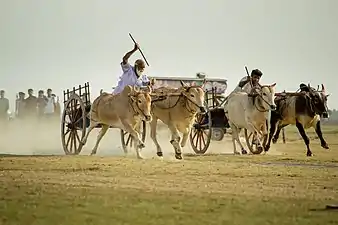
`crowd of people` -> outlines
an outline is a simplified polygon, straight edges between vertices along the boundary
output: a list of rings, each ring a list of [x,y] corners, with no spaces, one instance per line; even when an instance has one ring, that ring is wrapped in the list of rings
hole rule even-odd
[[[34,93],[33,89],[28,89],[28,96],[23,92],[19,92],[16,97],[15,110],[14,117],[20,119],[26,119],[49,118],[55,118],[60,116],[60,107],[59,100],[54,93],[53,95],[52,89],[47,89],[46,95],[43,89],[38,91],[38,96],[36,97]],[[10,119],[9,109],[10,107],[9,100],[6,98],[4,90],[0,90],[0,119],[4,121]]]

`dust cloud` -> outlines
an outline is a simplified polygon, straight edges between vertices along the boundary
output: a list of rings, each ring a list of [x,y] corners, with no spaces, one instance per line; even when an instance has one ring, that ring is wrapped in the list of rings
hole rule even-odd
[[[5,125],[1,124],[0,147],[0,154],[31,155],[64,155],[64,153],[61,141],[61,124],[59,120],[55,120],[49,121],[45,120],[37,121],[26,121],[14,120]],[[103,138],[97,152],[97,156],[125,156],[121,145],[120,129],[110,129]],[[207,154],[233,154],[233,147],[230,134],[225,134],[223,141],[211,141]],[[167,128],[162,126],[158,126],[158,139],[163,151],[165,159],[174,159],[174,151],[172,146],[169,142],[171,136]],[[150,127],[147,125],[146,143],[145,141],[146,147],[140,152],[144,158],[152,158],[156,157],[156,148],[150,137]],[[100,129],[98,128],[91,133],[86,144],[79,155],[90,155],[91,151],[95,144],[96,138]],[[190,144],[189,139],[187,144],[183,149],[183,153],[194,153]],[[279,155],[280,153],[276,150],[273,144],[268,154]],[[136,155],[134,149],[129,149],[128,157],[135,157]],[[242,144],[246,147],[245,143],[245,139],[241,137]],[[237,150],[240,150],[239,145]]]

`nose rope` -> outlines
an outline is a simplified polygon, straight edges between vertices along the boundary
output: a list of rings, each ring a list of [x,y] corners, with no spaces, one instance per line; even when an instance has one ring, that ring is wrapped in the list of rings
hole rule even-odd
[[[202,106],[199,106],[196,102],[192,100],[188,97],[185,95],[184,95],[188,101],[189,101],[199,108]],[[196,111],[192,109],[191,109],[192,108],[188,106],[187,102],[186,100],[186,107],[188,111],[192,113],[196,113],[198,111]],[[191,110],[188,109],[188,107],[190,108]]]
[[[270,110],[268,109],[267,109],[263,106],[260,107],[264,109],[262,110],[261,110],[258,108],[256,103],[254,103],[256,109],[261,112],[267,112]],[[266,101],[261,95],[258,95],[261,99],[271,107],[271,104]]]
[[[138,110],[135,110],[132,99],[130,97],[129,99],[129,103],[135,114],[133,115],[139,115],[141,113],[145,119],[146,117],[146,116],[142,110],[140,108],[136,102],[136,106]]]

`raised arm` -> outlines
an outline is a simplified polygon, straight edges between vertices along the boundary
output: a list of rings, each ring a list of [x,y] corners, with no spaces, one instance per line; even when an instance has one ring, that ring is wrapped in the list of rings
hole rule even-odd
[[[125,65],[128,63],[128,60],[133,53],[139,48],[138,44],[135,44],[134,47],[134,49],[126,53],[122,59],[122,64]]]

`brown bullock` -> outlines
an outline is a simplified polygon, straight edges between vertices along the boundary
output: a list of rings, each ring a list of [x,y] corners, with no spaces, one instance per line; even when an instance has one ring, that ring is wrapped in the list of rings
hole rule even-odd
[[[157,124],[158,119],[168,126],[172,136],[170,142],[173,146],[175,151],[175,158],[181,160],[182,158],[182,150],[181,148],[185,146],[197,113],[204,113],[205,109],[204,105],[205,99],[205,94],[203,88],[204,82],[202,86],[188,86],[182,80],[181,82],[182,87],[177,89],[164,87],[152,90],[154,94],[165,95],[167,96],[165,100],[155,101],[152,104],[152,108],[153,118],[150,124],[151,128],[151,137],[157,148],[157,156],[161,158],[163,157],[163,152],[156,138]],[[183,134],[182,140],[179,133],[179,132]]]
[[[296,125],[299,132],[302,137],[307,148],[307,156],[312,156],[312,152],[309,146],[310,142],[305,132],[306,129],[313,127],[315,130],[321,142],[321,146],[326,149],[330,149],[328,145],[324,139],[322,134],[320,122],[320,116],[328,118],[328,114],[327,99],[329,95],[326,95],[325,88],[322,83],[322,89],[321,91],[313,89],[310,85],[300,93],[292,95],[283,95],[276,97],[275,101],[277,106],[277,110],[271,112],[271,113],[269,138],[264,150],[268,151],[270,147],[271,139],[273,139],[273,143],[277,142],[281,129],[289,124]],[[278,123],[277,133],[274,135],[276,129]]]
[[[148,122],[152,120],[151,111],[151,99],[150,95],[151,91],[150,86],[146,91],[138,90],[127,85],[122,92],[116,95],[105,93],[103,93],[94,100],[90,110],[90,125],[87,134],[81,143],[85,144],[90,133],[95,127],[101,126],[101,130],[99,134],[95,145],[92,151],[91,155],[96,154],[99,143],[109,128],[119,128],[131,134],[134,140],[134,146],[138,158],[142,158],[139,149],[145,147],[145,146],[141,139],[137,128],[141,122],[143,120]]]

